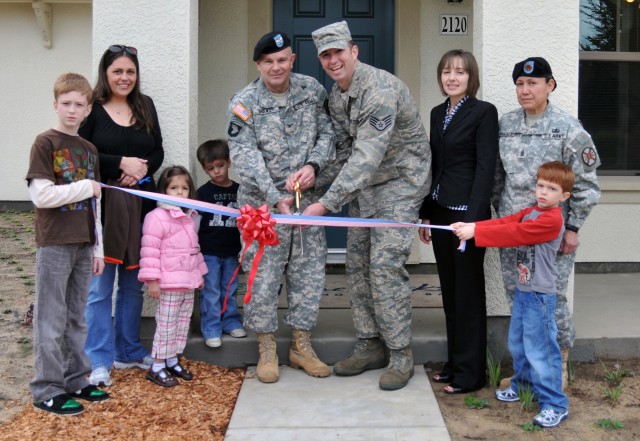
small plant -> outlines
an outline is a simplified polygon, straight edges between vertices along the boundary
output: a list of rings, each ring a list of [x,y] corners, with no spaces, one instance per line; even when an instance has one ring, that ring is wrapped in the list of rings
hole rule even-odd
[[[573,363],[569,358],[567,361],[567,367],[568,379],[569,383],[573,383],[575,380],[575,367]]]
[[[616,365],[616,369],[611,371],[607,369],[605,365],[601,362],[604,369],[605,378],[607,382],[617,385],[620,385],[624,376],[625,376],[625,372],[618,363]]]
[[[615,430],[620,429],[624,427],[623,423],[617,420],[605,419],[600,419],[595,423],[603,429],[608,430]]]
[[[486,399],[478,398],[471,396],[467,396],[469,397],[465,397],[464,402],[467,407],[471,409],[482,409],[486,407],[488,402]]]
[[[498,387],[501,377],[501,360],[494,358],[494,357],[488,347],[487,350],[487,369],[488,383],[489,387],[494,389]]]
[[[536,431],[542,430],[542,427],[535,425],[531,422],[526,422],[522,427],[523,430],[527,432]]]
[[[518,384],[518,394],[519,396],[521,409],[526,412],[530,412],[535,409],[534,398],[534,394],[529,384],[525,386],[521,384]]]
[[[618,401],[622,392],[622,385],[619,385],[612,389],[608,387],[604,386],[602,388],[604,399],[610,403],[611,405],[615,405]]]

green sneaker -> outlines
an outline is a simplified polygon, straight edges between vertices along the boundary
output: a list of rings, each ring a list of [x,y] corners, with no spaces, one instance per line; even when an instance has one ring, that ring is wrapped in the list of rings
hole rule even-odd
[[[61,415],[79,415],[85,410],[83,405],[69,397],[67,394],[60,394],[48,400],[40,402],[33,402],[33,407],[39,410]]]
[[[92,402],[98,402],[108,400],[110,397],[108,393],[99,389],[94,385],[90,384],[80,390],[68,394],[71,398],[76,398]]]

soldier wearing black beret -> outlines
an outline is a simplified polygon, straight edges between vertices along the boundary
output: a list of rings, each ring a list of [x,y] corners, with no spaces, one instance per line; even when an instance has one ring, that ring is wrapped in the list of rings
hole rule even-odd
[[[551,67],[545,59],[541,57],[530,57],[516,64],[513,69],[512,78],[515,85],[517,78],[522,76],[531,77],[544,78],[548,81],[552,79],[554,80],[554,91],[557,86],[557,82],[553,76]]]
[[[288,36],[282,32],[274,31],[264,35],[257,43],[254,49],[253,61],[257,62],[261,56],[261,55],[275,53],[291,46],[291,42]]]

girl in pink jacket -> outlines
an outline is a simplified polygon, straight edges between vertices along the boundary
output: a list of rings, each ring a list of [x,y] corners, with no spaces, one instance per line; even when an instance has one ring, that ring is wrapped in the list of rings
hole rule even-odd
[[[197,211],[158,201],[158,207],[145,216],[143,228],[139,280],[147,284],[149,297],[159,299],[156,315],[156,328],[151,355],[155,361],[146,375],[147,379],[163,387],[172,387],[178,384],[177,376],[187,381],[192,380],[193,375],[180,364],[177,355],[184,351],[194,300],[194,289],[203,287],[203,275],[207,273],[207,268],[199,248],[197,229]],[[158,183],[158,191],[174,197],[196,199],[196,191],[190,173],[183,166],[172,166],[166,168],[162,173]]]

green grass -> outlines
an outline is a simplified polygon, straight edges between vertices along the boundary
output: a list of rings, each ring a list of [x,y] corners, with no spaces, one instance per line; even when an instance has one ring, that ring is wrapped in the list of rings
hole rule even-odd
[[[607,430],[616,430],[620,429],[624,427],[623,423],[617,420],[605,419],[600,419],[595,423],[601,428]]]
[[[518,397],[519,395],[521,409],[525,411],[525,412],[529,412],[534,411],[536,407],[534,399],[534,394],[531,389],[530,385],[526,385],[518,384]]]
[[[488,384],[489,387],[494,389],[498,387],[501,379],[501,361],[492,355],[491,351],[487,348],[486,356]]]
[[[488,401],[488,400],[471,396],[467,396],[469,397],[465,397],[464,401],[466,406],[471,409],[482,409],[486,407],[487,407]]]
[[[522,427],[523,430],[527,432],[537,431],[542,430],[542,427],[535,425],[531,422],[526,422]]]
[[[617,404],[622,393],[622,385],[617,385],[614,389],[603,385],[602,390],[604,399],[608,402],[613,406],[613,405]]]

